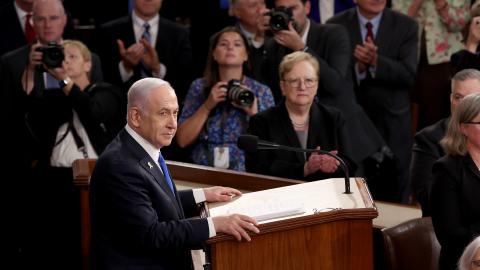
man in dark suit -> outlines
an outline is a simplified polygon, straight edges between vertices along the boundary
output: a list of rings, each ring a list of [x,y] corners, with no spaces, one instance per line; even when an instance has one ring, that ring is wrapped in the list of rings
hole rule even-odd
[[[30,18],[31,16],[33,4],[34,0],[15,0],[1,7],[0,8],[0,25],[4,26],[0,30],[0,35],[2,38],[0,41],[0,56],[5,53],[23,46],[27,44],[26,29],[25,29],[27,18]]]
[[[397,180],[394,184],[396,191],[391,200],[407,202],[409,193],[408,180],[408,166],[410,158],[411,140],[411,123],[409,93],[409,89],[413,84],[416,72],[418,45],[418,27],[415,21],[408,17],[386,8],[386,0],[356,0],[357,8],[352,8],[333,17],[329,22],[345,26],[349,31],[352,53],[352,63],[351,67],[357,87],[356,92],[357,99],[377,128],[397,158],[396,170]]]
[[[129,15],[109,22],[101,26],[99,36],[100,53],[104,67],[104,72],[107,80],[119,85],[123,85],[126,91],[137,79],[147,77],[157,77],[169,81],[176,90],[180,104],[182,104],[186,93],[193,78],[192,69],[192,53],[187,30],[171,21],[159,16],[162,0],[135,0],[133,10]]]
[[[275,0],[275,7],[285,7],[292,10],[292,20],[288,23],[288,30],[273,31],[273,37],[265,45],[265,58],[262,64],[263,79],[271,88],[277,105],[282,97],[279,86],[280,79],[278,72],[279,65],[283,57],[293,51],[303,50],[313,55],[320,62],[319,87],[317,95],[319,102],[339,109],[344,115],[346,129],[353,131],[351,138],[352,145],[351,156],[355,163],[360,164],[366,159],[381,149],[384,143],[377,131],[360,106],[356,102],[352,84],[349,66],[350,60],[350,46],[347,31],[341,26],[328,24],[324,25],[317,24],[307,17],[310,12],[310,0]]]
[[[134,83],[128,92],[127,125],[111,143],[97,161],[91,180],[90,193],[90,202],[92,222],[92,234],[91,265],[93,269],[192,269],[192,261],[190,255],[190,249],[200,246],[205,240],[219,232],[230,234],[239,240],[244,239],[251,241],[246,229],[258,233],[256,221],[249,217],[237,214],[210,218],[195,218],[198,214],[197,203],[204,201],[229,201],[232,195],[238,196],[242,194],[236,189],[221,187],[178,191],[170,176],[161,153],[161,148],[170,144],[177,128],[177,117],[179,108],[174,89],[167,82],[157,78],[144,78]]]
[[[433,177],[432,172],[432,168],[435,161],[446,154],[439,142],[445,135],[450,117],[443,119],[432,125],[426,127],[418,132],[415,136],[412,151],[412,157],[410,165],[410,178],[413,190],[417,200],[421,206],[423,216],[430,216],[430,200],[429,195]],[[462,99],[469,94],[480,92],[480,71],[473,69],[467,69],[457,72],[452,79],[452,91],[450,95],[450,103],[451,111],[453,112]]]

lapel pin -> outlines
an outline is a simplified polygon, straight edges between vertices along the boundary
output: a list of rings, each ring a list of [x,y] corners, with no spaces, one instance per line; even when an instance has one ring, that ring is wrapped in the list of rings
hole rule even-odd
[[[153,164],[152,166],[151,162],[149,162],[147,163],[150,169],[152,169],[153,168]]]

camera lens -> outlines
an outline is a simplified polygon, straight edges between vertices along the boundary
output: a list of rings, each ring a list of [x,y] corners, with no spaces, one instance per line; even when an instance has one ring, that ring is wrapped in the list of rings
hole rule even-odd
[[[278,14],[273,14],[270,20],[270,25],[271,29],[275,31],[286,30],[288,29],[288,18],[284,18],[286,17],[282,14],[276,13]]]
[[[255,96],[253,92],[249,89],[245,88],[241,86],[239,81],[237,80],[231,80],[228,84],[227,94],[227,98],[235,103],[240,106],[245,107],[249,107],[253,104]]]
[[[270,28],[274,31],[287,30],[289,29],[288,25],[289,23],[292,19],[292,12],[290,8],[282,7],[276,7],[278,8],[272,10],[269,24],[270,24]]]

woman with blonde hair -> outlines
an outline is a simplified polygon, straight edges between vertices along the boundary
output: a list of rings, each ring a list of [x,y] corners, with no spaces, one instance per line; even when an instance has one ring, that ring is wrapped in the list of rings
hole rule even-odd
[[[458,263],[458,269],[461,270],[476,270],[480,269],[480,237],[476,237],[465,249]]]
[[[480,234],[480,201],[478,197],[480,193],[480,93],[474,93],[465,97],[457,107],[452,116],[445,136],[440,142],[447,155],[437,161],[433,167],[433,184],[431,190],[431,199],[432,219],[436,235],[441,245],[441,250],[439,266],[441,270],[448,269],[456,269],[457,262],[465,248],[472,239]]]
[[[257,136],[262,140],[269,141],[277,144],[306,149],[321,149],[340,156],[347,162],[352,172],[355,167],[351,157],[351,151],[344,119],[342,113],[336,109],[319,103],[315,101],[319,83],[319,64],[316,58],[309,53],[298,51],[285,56],[279,66],[280,88],[284,97],[280,104],[263,112],[258,113],[251,118],[248,130],[250,134]],[[263,151],[259,150],[255,153],[248,153],[246,160],[247,171],[257,173],[307,181],[311,181],[344,175],[338,161],[328,155],[317,153],[307,154],[276,150],[269,150]]]

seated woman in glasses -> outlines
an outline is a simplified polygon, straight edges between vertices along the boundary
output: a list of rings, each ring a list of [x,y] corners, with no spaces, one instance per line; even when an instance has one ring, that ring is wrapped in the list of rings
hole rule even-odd
[[[304,52],[294,52],[284,57],[279,67],[281,91],[284,97],[283,101],[275,107],[259,113],[251,117],[248,132],[252,135],[258,136],[260,140],[270,141],[282,145],[306,149],[319,149],[327,151],[333,154],[337,154],[346,161],[350,168],[354,167],[348,153],[350,148],[348,142],[347,132],[344,125],[344,120],[340,112],[333,108],[322,105],[315,101],[318,86],[319,70],[319,62],[311,55]],[[246,171],[256,173],[301,180],[311,181],[339,176],[343,176],[343,172],[338,161],[334,158],[325,154],[314,153],[308,154],[275,150],[259,150],[254,153],[246,153]]]
[[[441,270],[450,269],[457,269],[457,263],[463,251],[472,239],[480,234],[480,202],[479,198],[480,190],[480,93],[475,93],[464,97],[453,113],[449,123],[445,137],[441,140],[441,144],[447,154],[436,162],[433,167],[433,183],[431,189],[431,216],[436,235],[441,246],[440,260],[439,265]]]

